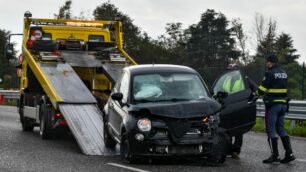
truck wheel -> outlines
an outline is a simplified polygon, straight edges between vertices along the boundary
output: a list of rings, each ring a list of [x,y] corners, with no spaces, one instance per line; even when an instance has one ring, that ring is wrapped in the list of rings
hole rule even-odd
[[[20,118],[20,122],[22,123],[23,121],[24,107],[23,103],[24,99],[23,101],[24,97],[24,95],[22,94],[21,93],[20,98],[18,104],[18,110]]]
[[[20,123],[21,121],[22,126],[22,130],[25,131],[33,131],[34,127],[33,122],[31,121],[32,120],[26,117],[24,117],[24,106],[22,102],[23,102],[23,100],[24,96],[22,95],[21,94],[21,99],[20,99],[21,101],[19,107]]]
[[[120,147],[120,154],[122,158],[123,159],[127,160],[130,164],[133,164],[138,162],[138,161],[137,157],[130,152],[130,145],[128,140],[127,135],[128,134],[124,133],[121,138]]]
[[[109,131],[106,125],[106,123],[104,123],[103,130],[103,135],[105,147],[110,148],[114,148],[116,145],[117,144],[113,139],[109,133]]]
[[[227,154],[228,154],[229,148],[229,141],[228,136],[224,133],[219,132],[215,137],[217,137],[218,141],[218,142],[212,145],[212,150],[209,156],[208,157],[208,161],[214,164],[223,164],[225,162]]]
[[[33,123],[32,123],[31,119],[24,117],[23,116],[22,123],[22,127],[23,131],[33,131],[34,127]]]
[[[48,112],[47,105],[44,103],[42,103],[40,107],[40,137],[43,139],[49,139],[53,138],[52,132],[51,129],[50,118],[51,120],[50,116],[50,112]]]

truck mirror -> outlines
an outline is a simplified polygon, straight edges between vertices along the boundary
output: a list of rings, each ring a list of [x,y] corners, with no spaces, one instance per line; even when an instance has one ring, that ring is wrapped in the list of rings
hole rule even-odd
[[[5,51],[5,55],[7,59],[11,59],[14,58],[14,45],[9,43],[9,44],[6,45]]]

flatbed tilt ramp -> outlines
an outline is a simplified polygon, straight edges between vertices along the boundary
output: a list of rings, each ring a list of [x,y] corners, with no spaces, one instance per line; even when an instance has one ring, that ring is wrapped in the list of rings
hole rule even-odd
[[[91,93],[70,65],[66,63],[38,63],[39,66],[55,93],[59,96],[62,101],[58,103],[58,107],[60,111],[63,115],[66,120],[69,127],[72,133],[76,139],[83,153],[87,155],[108,155],[116,153],[116,150],[110,150],[105,148],[103,138],[103,121],[101,113],[97,106],[97,102]],[[122,69],[116,68],[117,71]],[[101,68],[103,66],[100,64]]]
[[[23,34],[22,56],[19,56],[20,70],[20,79],[19,86],[24,103],[19,103],[18,107],[22,110],[20,114],[23,120],[21,122],[25,131],[42,124],[44,117],[49,117],[47,111],[39,111],[50,109],[43,104],[43,108],[39,107],[43,101],[49,105],[49,99],[52,104],[53,115],[59,111],[65,119],[70,130],[76,139],[83,153],[87,155],[103,155],[114,154],[119,149],[111,150],[105,148],[103,137],[103,121],[100,109],[106,101],[113,86],[120,76],[121,68],[137,64],[123,49],[122,34],[122,25],[120,21],[101,21],[49,19],[32,18],[30,11],[25,13]],[[54,121],[51,120],[50,125],[56,128]]]

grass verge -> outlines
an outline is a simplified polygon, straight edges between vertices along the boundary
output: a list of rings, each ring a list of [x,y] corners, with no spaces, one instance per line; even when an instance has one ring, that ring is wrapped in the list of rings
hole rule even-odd
[[[290,127],[290,124],[291,120],[285,120],[285,129],[289,135],[293,136],[297,136],[306,137],[306,121],[300,121],[296,120],[295,127],[293,128]],[[255,126],[252,129],[252,131],[259,132],[265,132],[264,122],[264,118],[257,117]]]

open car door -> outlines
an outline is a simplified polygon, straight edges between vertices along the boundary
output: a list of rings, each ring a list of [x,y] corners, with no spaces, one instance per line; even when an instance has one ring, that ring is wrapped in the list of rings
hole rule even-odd
[[[256,103],[248,103],[252,97],[252,92],[249,85],[248,78],[239,70],[230,70],[227,71],[219,77],[217,79],[214,83],[212,88],[214,93],[215,94],[220,91],[229,93],[227,97],[222,99],[221,102],[224,108],[221,110],[220,117],[220,126],[226,129],[230,135],[237,135],[245,133],[249,131],[253,127],[256,122]]]

